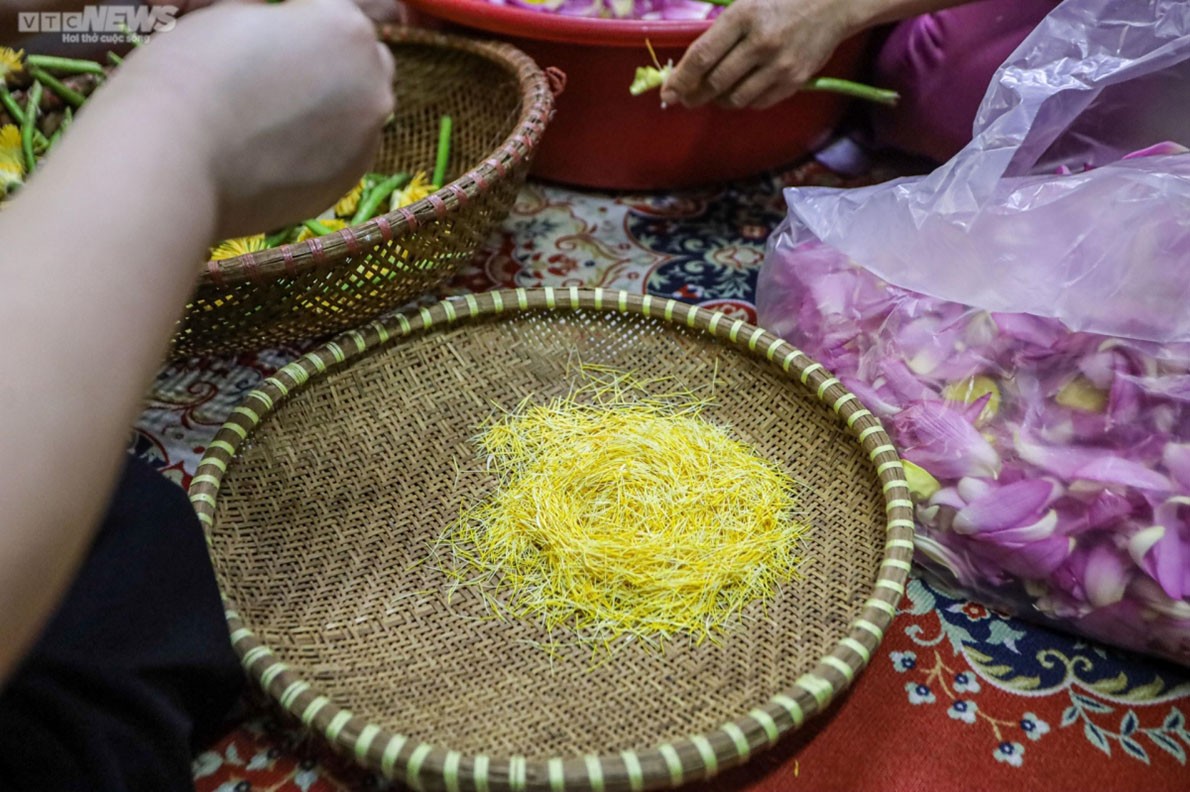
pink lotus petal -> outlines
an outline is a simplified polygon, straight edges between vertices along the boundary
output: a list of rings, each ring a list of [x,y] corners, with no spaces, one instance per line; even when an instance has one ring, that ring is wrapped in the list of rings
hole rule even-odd
[[[1186,374],[1158,376],[1136,376],[1128,374],[1120,374],[1119,379],[1135,386],[1147,396],[1155,396],[1184,403],[1190,402],[1190,375]]]
[[[1123,376],[1116,376],[1109,391],[1108,412],[1112,421],[1122,424],[1126,424],[1136,421],[1141,408],[1142,391],[1140,387]]]
[[[1140,463],[1112,454],[1103,454],[1074,469],[1069,479],[1091,481],[1149,490],[1168,491],[1173,487],[1168,477]]]
[[[955,516],[954,528],[958,533],[970,534],[995,532],[1034,523],[1041,517],[1042,511],[1055,493],[1054,485],[1045,480],[1036,479],[996,488],[979,498],[972,501]]]
[[[1128,550],[1136,564],[1148,575],[1156,581],[1170,598],[1178,601],[1190,592],[1190,530],[1182,516],[1182,509],[1190,506],[1190,497],[1175,497],[1166,501],[1156,509],[1154,514],[1155,524],[1134,534],[1129,541]]]
[[[1083,512],[1086,522],[1086,529],[1091,530],[1113,527],[1118,521],[1127,516],[1133,511],[1134,505],[1125,497],[1110,490],[1100,490],[1089,503],[1083,507]]]
[[[1127,572],[1132,566],[1125,555],[1121,554],[1113,545],[1101,544],[1089,550],[1085,568],[1084,587],[1088,601],[1097,608],[1102,608],[1120,601],[1124,595],[1128,580]]]
[[[928,567],[932,565],[936,574],[943,572],[948,573],[959,586],[970,586],[976,584],[983,578],[962,555],[931,537],[919,533],[914,538],[916,560]]]
[[[992,541],[1003,544],[1009,544],[1033,542],[1049,538],[1056,533],[1059,523],[1059,517],[1056,510],[1051,509],[1035,521],[1030,523],[1009,528],[994,532],[982,532],[972,535],[974,539],[985,541]]]
[[[1136,577],[1129,588],[1129,596],[1134,597],[1152,611],[1172,620],[1186,623],[1186,628],[1190,630],[1190,602],[1183,599],[1172,599],[1157,582],[1147,577]]]
[[[888,358],[880,362],[880,369],[890,389],[896,396],[900,403],[933,399],[937,397],[937,393],[927,386],[921,379],[914,375],[904,363],[896,359]]]
[[[860,379],[844,375],[839,375],[840,380],[844,387],[856,395],[866,408],[881,417],[886,417],[897,413],[902,409],[896,400]]]
[[[1172,599],[1179,600],[1190,594],[1190,528],[1184,515],[1190,514],[1190,497],[1175,497],[1169,499],[1155,510],[1154,520],[1166,529],[1164,535],[1154,544],[1147,557],[1153,559],[1153,576]]]
[[[1094,460],[1098,456],[1099,451],[1064,445],[1047,445],[1027,432],[1021,431],[1014,437],[1014,447],[1018,456],[1023,460],[1065,480],[1072,480],[1076,470]]]
[[[1059,340],[1070,332],[1058,321],[1021,313],[993,313],[992,318],[1003,336],[1016,340],[1025,342],[1049,350]]]
[[[942,401],[919,401],[911,404],[891,420],[906,458],[925,468],[938,479],[974,476],[995,477],[1000,467],[1000,457],[983,436],[963,414]]]
[[[967,502],[960,494],[955,487],[944,487],[932,495],[929,500],[930,506],[944,506],[952,508],[957,512],[965,507]]]
[[[1130,153],[1120,158],[1124,160],[1141,158],[1151,156],[1174,155],[1187,153],[1190,149],[1176,142],[1170,141],[1165,141]]]
[[[1015,441],[1015,448],[1020,458],[1064,480],[1073,481],[1081,480],[1147,489],[1169,491],[1171,483],[1167,477],[1142,464],[1122,457],[1118,452],[1070,445],[1048,445],[1041,443],[1024,432],[1018,432]]]
[[[1073,548],[1073,540],[1067,537],[1055,535],[1039,541],[1015,545],[1006,545],[978,542],[971,545],[972,554],[976,553],[987,562],[999,566],[1004,572],[1024,580],[1044,580],[1068,558]]]
[[[964,477],[957,482],[956,488],[965,505],[991,494],[997,487],[997,482],[986,479],[974,477]]]
[[[1130,538],[1128,544],[1128,550],[1135,563],[1142,567],[1146,566],[1145,558],[1153,547],[1163,538],[1167,530],[1163,525],[1153,525],[1139,531]]]
[[[1190,443],[1182,443],[1170,442],[1165,445],[1162,455],[1162,462],[1180,488],[1185,491],[1190,491]]]

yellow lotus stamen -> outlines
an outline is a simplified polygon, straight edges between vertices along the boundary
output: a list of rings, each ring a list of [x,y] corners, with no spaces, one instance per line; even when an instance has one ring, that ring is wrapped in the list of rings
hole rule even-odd
[[[794,516],[793,480],[783,471],[701,414],[708,402],[687,391],[656,396],[628,373],[605,368],[583,367],[587,382],[565,397],[539,404],[526,403],[486,424],[477,440],[487,467],[501,480],[492,498],[469,509],[441,537],[453,560],[444,570],[457,586],[475,587],[497,617],[535,618],[557,638],[556,629],[573,630],[574,642],[607,648],[624,636],[656,648],[677,635],[714,642],[748,605],[769,599],[796,574],[800,540],[808,528]]]

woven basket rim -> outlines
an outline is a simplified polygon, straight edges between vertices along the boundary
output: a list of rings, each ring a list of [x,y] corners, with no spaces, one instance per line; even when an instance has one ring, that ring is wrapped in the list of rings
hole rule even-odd
[[[486,193],[535,152],[554,110],[554,98],[565,85],[565,77],[555,70],[543,70],[526,54],[511,44],[394,25],[378,27],[379,40],[384,43],[432,46],[462,51],[483,57],[516,77],[522,97],[522,107],[512,130],[488,158],[430,195],[412,204],[323,236],[221,260],[207,260],[201,272],[196,285],[225,286],[246,281],[257,282],[268,280],[275,274],[294,276],[304,272],[332,267],[345,255],[360,255],[374,245],[392,240],[433,220],[443,218],[451,211]]]
[[[189,497],[208,536],[215,527],[217,496],[223,477],[241,444],[277,405],[318,377],[394,341],[480,317],[538,311],[584,311],[634,313],[701,331],[775,367],[831,408],[863,448],[881,485],[887,519],[887,537],[876,578],[860,613],[830,652],[785,690],[715,730],[639,751],[534,760],[521,756],[496,757],[469,755],[406,737],[339,707],[286,665],[238,614],[235,602],[223,595],[232,641],[246,671],[282,708],[361,764],[416,789],[486,789],[495,792],[543,792],[562,789],[611,792],[671,787],[708,777],[745,761],[826,708],[869,662],[894,617],[912,565],[914,523],[910,494],[900,457],[879,420],[825,368],[782,339],[743,320],[683,302],[613,290],[547,287],[467,294],[393,316],[343,334],[281,368],[245,397],[210,443],[191,482]]]

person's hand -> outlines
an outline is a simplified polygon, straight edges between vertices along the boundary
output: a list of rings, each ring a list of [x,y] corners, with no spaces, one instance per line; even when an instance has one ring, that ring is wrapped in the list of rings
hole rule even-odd
[[[291,0],[278,4],[249,3],[232,0],[187,14],[172,30],[158,33],[149,45],[134,51],[109,89],[163,93],[174,111],[193,121],[193,133],[179,143],[206,157],[218,202],[217,231],[220,238],[255,233],[315,215],[347,191],[371,164],[378,146],[382,125],[393,109],[393,58],[388,48],[377,41],[374,25],[351,0]]]
[[[712,102],[731,107],[766,108],[792,95],[824,65],[840,42],[854,31],[847,17],[848,2],[841,0],[736,0],[715,20],[710,28],[691,45],[662,87],[662,103],[696,107]]]

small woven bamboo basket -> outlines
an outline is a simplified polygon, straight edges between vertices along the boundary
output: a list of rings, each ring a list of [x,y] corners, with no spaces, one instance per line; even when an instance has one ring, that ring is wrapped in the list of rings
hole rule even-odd
[[[206,530],[236,649],[247,671],[280,707],[361,764],[419,790],[614,791],[669,787],[711,776],[748,759],[828,707],[868,663],[896,612],[913,556],[911,507],[901,461],[877,419],[824,368],[779,339],[738,319],[673,301],[605,290],[507,290],[455,298],[352,331],[284,367],[247,397],[210,445],[189,490]],[[573,359],[667,379],[666,387],[716,389],[706,415],[807,485],[799,494],[801,516],[811,525],[801,576],[769,601],[748,606],[720,644],[674,641],[661,653],[628,641],[601,663],[580,645],[545,652],[545,629],[527,620],[493,619],[483,599],[460,589],[448,604],[446,575],[426,560],[428,548],[469,500],[490,493],[495,483],[482,469],[467,473],[475,427],[500,406],[567,395]]]
[[[450,114],[455,124],[448,174],[455,177],[439,191],[416,203],[330,235],[230,259],[207,262],[172,343],[174,357],[218,354],[325,336],[363,323],[429,292],[461,267],[506,215],[522,185],[546,125],[552,117],[554,91],[561,91],[561,73],[542,71],[531,59],[510,45],[390,26],[381,30],[381,39],[389,43],[396,61],[396,114],[386,131],[373,170],[385,173],[433,171],[441,116]]]

